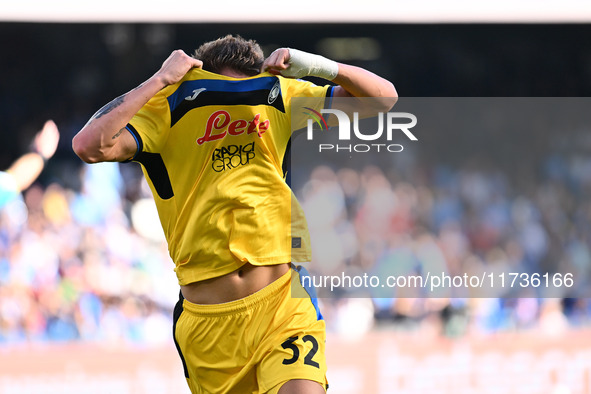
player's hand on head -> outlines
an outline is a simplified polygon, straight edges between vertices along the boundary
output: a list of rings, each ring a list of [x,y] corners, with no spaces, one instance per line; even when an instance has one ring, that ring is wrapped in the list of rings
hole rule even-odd
[[[163,63],[156,75],[161,78],[166,85],[171,85],[181,80],[185,75],[189,71],[193,68],[202,68],[203,62],[188,55],[182,50],[174,50],[171,54]]]
[[[45,121],[45,123],[41,131],[38,132],[35,137],[33,143],[34,150],[42,156],[43,158],[48,159],[52,157],[55,153],[57,148],[60,136],[58,129],[56,125],[52,120]]]
[[[300,78],[308,76],[320,77],[328,80],[332,80],[337,76],[339,69],[338,64],[334,61],[319,55],[309,53],[295,49],[289,48],[280,48],[273,52],[265,61],[262,67],[262,71],[268,71],[274,74],[280,74],[285,77],[296,78]]]
[[[285,70],[290,67],[289,63],[290,57],[289,48],[279,48],[272,53],[264,62],[261,69],[261,73],[266,71],[276,75],[283,73],[281,71]]]

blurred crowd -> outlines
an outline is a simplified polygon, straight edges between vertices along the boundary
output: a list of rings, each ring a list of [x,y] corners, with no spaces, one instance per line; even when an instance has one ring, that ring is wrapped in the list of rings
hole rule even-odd
[[[85,340],[84,341],[147,343],[166,343],[170,340],[172,320],[171,311],[177,299],[179,290],[162,235],[153,229],[160,229],[152,200],[141,197],[148,196],[147,184],[144,191],[138,177],[128,182],[124,178],[117,163],[106,163],[98,165],[86,165],[80,168],[81,187],[78,192],[53,182],[46,186],[36,184],[2,209],[0,227],[0,342]],[[138,196],[133,203],[125,198],[125,188],[137,187]],[[76,177],[77,166],[71,163],[69,176]]]
[[[326,320],[333,330],[349,334],[382,327],[405,329],[421,332],[421,328],[437,335],[479,335],[506,330],[541,330],[550,334],[558,334],[569,328],[591,324],[591,306],[588,295],[591,260],[591,203],[589,198],[591,157],[551,155],[540,163],[540,180],[535,185],[491,167],[466,165],[454,169],[440,164],[419,175],[419,165],[411,168],[412,181],[408,181],[394,166],[366,166],[359,170],[322,165],[313,169],[309,179],[298,192],[307,214],[315,253],[311,268],[313,275],[360,276],[366,274],[380,277],[382,285],[388,276],[437,274],[454,275],[492,273],[497,278],[500,273],[551,273],[571,273],[575,279],[574,286],[559,285],[546,287],[544,283],[536,288],[496,284],[485,291],[470,293],[461,288],[437,298],[428,290],[415,287],[402,288],[341,285],[338,289],[318,288],[330,315]]]
[[[533,187],[520,185],[512,176],[493,167],[462,166],[455,168],[439,165],[426,169],[415,163],[405,167],[416,175],[411,183],[399,170],[405,164],[367,165],[360,169],[316,166],[296,193],[307,213],[315,256],[308,269],[315,275],[408,275],[430,271],[458,275],[478,269],[493,272],[573,272],[577,285],[547,294],[544,289],[497,288],[493,297],[473,297],[456,293],[454,297],[429,297],[428,293],[392,288],[339,288],[329,294],[318,288],[329,331],[349,335],[384,328],[452,336],[477,335],[507,330],[541,330],[553,333],[590,324],[591,306],[584,292],[591,265],[591,241],[590,157],[551,155],[540,164],[540,180]],[[104,163],[96,165],[68,166],[70,176],[80,177],[77,191],[54,182],[36,184],[2,209],[0,227],[0,342],[85,340],[106,342],[159,343],[170,341],[172,308],[178,296],[178,287],[153,203],[137,164]]]

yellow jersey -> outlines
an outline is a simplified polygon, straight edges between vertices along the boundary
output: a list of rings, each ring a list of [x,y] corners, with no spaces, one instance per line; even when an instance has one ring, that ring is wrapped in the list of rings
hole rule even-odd
[[[289,79],[267,73],[247,78],[233,78],[194,68],[180,81],[161,90],[132,118],[127,127],[137,141],[138,151],[132,160],[140,163],[154,197],[170,253],[180,285],[222,276],[235,270],[247,262],[254,265],[270,265],[291,262],[309,261],[311,257],[309,234],[302,210],[284,179],[283,162],[292,131],[290,108],[292,97],[332,97],[332,86],[318,86],[306,81]]]

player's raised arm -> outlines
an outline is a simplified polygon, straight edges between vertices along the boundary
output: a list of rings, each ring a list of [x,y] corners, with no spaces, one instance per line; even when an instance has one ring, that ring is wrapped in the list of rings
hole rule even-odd
[[[297,78],[308,76],[320,77],[332,81],[338,85],[333,92],[335,97],[365,97],[388,98],[394,99],[398,97],[396,89],[391,82],[363,68],[336,62],[321,56],[289,48],[280,48],[273,52],[264,62],[262,70],[288,77]],[[394,104],[395,100],[385,100],[384,104],[390,107]]]
[[[131,119],[153,96],[163,88],[179,81],[192,68],[202,66],[202,62],[189,56],[181,50],[176,50],[167,58],[160,69],[149,79],[131,91],[115,99],[104,106],[92,116],[85,126],[77,133],[72,142],[73,151],[85,162],[92,163],[107,161],[122,161],[133,157],[137,149],[137,145],[131,134],[124,128]]]
[[[47,120],[43,127],[36,135],[32,145],[32,152],[25,154],[15,161],[6,172],[10,173],[15,179],[17,191],[22,191],[29,187],[37,178],[43,170],[45,162],[51,158],[55,153],[59,142],[60,134],[56,124],[51,120]]]

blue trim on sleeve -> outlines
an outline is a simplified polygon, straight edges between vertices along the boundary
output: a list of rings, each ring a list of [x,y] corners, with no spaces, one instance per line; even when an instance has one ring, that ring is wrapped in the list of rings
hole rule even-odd
[[[137,148],[136,152],[132,158],[127,160],[123,161],[123,163],[134,161],[138,155],[139,154],[143,151],[143,142],[141,138],[141,137],[137,131],[131,124],[127,124],[125,127],[126,131],[127,129],[133,137],[136,143],[137,147]]]
[[[325,105],[326,109],[328,109],[332,108],[332,104],[334,91],[334,86],[330,86],[327,91]]]

